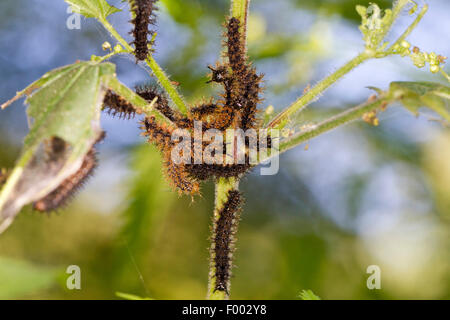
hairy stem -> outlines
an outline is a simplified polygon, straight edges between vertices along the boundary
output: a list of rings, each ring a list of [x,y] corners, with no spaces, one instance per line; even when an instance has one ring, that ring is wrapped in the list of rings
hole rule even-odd
[[[372,57],[369,53],[364,52],[358,55],[336,71],[321,81],[307,92],[290,106],[283,111],[271,121],[268,125],[269,128],[275,128],[279,129],[282,128],[293,114],[305,108],[308,104],[317,99],[317,97],[346,74],[361,64],[365,61]]]
[[[396,100],[392,97],[381,96],[375,102],[368,102],[347,110],[339,114],[321,122],[318,124],[313,126],[309,129],[300,132],[285,140],[280,142],[280,153],[293,148],[319,135],[350,122],[361,118],[365,113],[386,107],[390,103]]]
[[[210,254],[209,281],[207,298],[214,300],[224,300],[229,298],[230,286],[229,278],[231,274],[232,262],[232,253],[234,249],[234,238],[237,227],[238,219],[237,210],[228,210],[231,202],[233,202],[232,197],[232,192],[237,192],[238,186],[238,180],[234,178],[221,178],[216,182],[215,205],[212,230]]]
[[[158,121],[163,122],[168,124],[172,124],[172,122],[159,112],[154,106],[157,101],[148,102],[126,86],[121,83],[117,78],[113,77],[107,80],[106,86],[117,94],[122,97],[131,104],[138,109],[138,113],[143,113],[149,116],[155,116]]]
[[[429,5],[425,4],[417,16],[414,20],[403,33],[386,51],[386,55],[387,54],[393,53],[392,52],[393,47],[397,44],[399,44],[408,37],[411,33],[417,26],[428,10],[428,6]]]
[[[333,84],[339,80],[349,72],[367,60],[374,58],[382,58],[394,53],[391,46],[388,50],[384,50],[383,47],[378,48],[391,29],[398,16],[408,3],[412,3],[412,0],[399,0],[395,2],[392,12],[392,18],[387,26],[383,30],[382,37],[380,37],[380,41],[374,45],[374,49],[368,48],[336,71],[321,81],[301,97],[279,114],[268,124],[268,128],[273,128],[280,129],[284,127],[289,120],[289,117],[295,113],[304,109],[307,105],[315,100],[327,89]],[[428,6],[426,4],[413,22],[394,43],[395,44],[399,43],[407,37],[418,24],[428,10]]]
[[[148,65],[161,85],[165,90],[173,102],[182,113],[186,114],[187,110],[188,110],[186,105],[177,89],[151,55],[145,60]],[[134,50],[120,35],[109,22],[105,19],[99,19],[99,21],[122,46],[131,54]]]
[[[398,0],[394,3],[392,11],[392,18],[390,21],[389,25],[384,28],[383,37],[382,35],[380,43],[381,42],[389,32],[399,15],[405,7],[407,5],[414,2],[411,0]]]
[[[244,41],[246,44],[247,36],[246,38],[247,30],[247,24],[248,12],[250,1],[251,0],[231,0],[231,13],[232,17],[239,19],[241,27],[240,33],[243,35]]]
[[[181,96],[174,85],[167,76],[151,55],[145,60],[147,63],[153,72],[153,73],[158,80],[160,84],[165,90],[173,102],[181,113],[186,114],[188,110],[186,105],[183,100]]]

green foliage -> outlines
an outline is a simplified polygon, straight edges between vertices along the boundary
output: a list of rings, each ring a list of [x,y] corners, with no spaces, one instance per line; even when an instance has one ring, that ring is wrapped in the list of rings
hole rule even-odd
[[[25,101],[29,106],[27,113],[34,123],[25,141],[25,148],[30,148],[53,136],[57,136],[73,145],[76,151],[82,153],[86,151],[90,146],[88,141],[96,138],[99,130],[100,109],[104,93],[103,85],[107,76],[113,76],[115,72],[115,65],[108,63],[99,64],[88,62],[80,62],[72,65],[55,70],[43,76],[46,82],[41,86],[33,85],[33,89],[38,89]]]
[[[75,172],[80,166],[85,155],[101,134],[100,123],[100,111],[105,91],[103,86],[109,77],[115,74],[115,65],[108,63],[99,64],[88,62],[80,62],[51,71],[19,93],[9,102],[2,106],[6,107],[10,102],[25,94],[29,96],[26,102],[29,106],[28,111],[29,121],[32,125],[29,133],[26,137],[22,154],[0,194],[0,221],[3,225],[0,230],[7,227],[11,222],[17,212],[25,205],[43,197],[54,189],[66,178]],[[40,160],[47,152],[42,145],[52,137],[57,137],[62,139],[71,146],[59,154],[49,155],[52,161],[44,161]]]
[[[416,115],[418,115],[418,109],[425,106],[434,111],[449,123],[450,123],[450,87],[438,83],[426,82],[391,82],[389,89],[390,94],[399,99],[405,107]]]
[[[195,27],[197,22],[196,19],[191,19],[194,17],[200,17],[202,14],[203,6],[196,1],[189,0],[187,1],[165,0],[161,0],[167,9],[169,13],[173,18],[173,19],[179,23],[185,24],[193,28]]]
[[[308,289],[309,290],[302,290],[302,291],[299,295],[299,297],[303,300],[321,300],[320,297],[319,297],[312,292],[312,291]]]
[[[76,168],[76,164],[90,147],[100,131],[99,119],[104,85],[108,84],[120,95],[130,102],[150,113],[154,110],[147,103],[113,77],[115,66],[108,63],[82,62],[52,71],[19,93],[18,97],[28,95],[28,114],[34,123],[26,139],[23,154],[0,196],[0,213],[6,208],[4,218],[10,218],[24,205],[54,186]],[[116,263],[111,278],[118,279],[115,283],[122,291],[122,285],[130,282],[121,262],[131,257],[136,268],[146,261],[146,253],[152,250],[154,236],[160,232],[158,226],[168,221],[167,214],[175,198],[169,191],[160,172],[159,155],[146,147],[137,150],[134,154],[133,168],[138,174],[133,181],[128,209],[121,215],[123,228],[118,233],[118,239],[126,244],[116,254]],[[359,118],[366,112],[379,110],[388,103],[399,101],[416,114],[420,106],[427,106],[445,119],[450,120],[449,108],[450,88],[436,83],[414,82],[393,82],[386,92],[379,90],[379,100],[372,104],[366,103],[322,122],[297,140],[291,139],[291,147],[348,122]],[[387,9],[383,14],[378,6],[373,5],[369,9],[358,5],[357,10],[362,17],[361,29],[367,48],[374,51],[358,56],[306,94],[306,99],[298,100],[280,123],[285,124],[293,113],[315,100],[330,86],[354,68],[370,58],[380,58],[393,54],[410,55],[416,66],[421,66],[425,61],[436,67],[437,57],[410,52],[402,41],[397,41],[391,49],[385,51],[387,43],[381,44],[399,12]],[[116,53],[132,53],[133,50],[106,20],[108,16],[121,10],[109,5],[105,0],[65,0],[72,6],[73,10],[89,18],[97,18],[123,47],[98,61],[109,58]],[[61,159],[58,170],[49,170],[44,166],[35,164],[41,155],[38,148],[52,136],[58,136],[70,143],[73,149]],[[200,6],[194,1],[181,2],[166,0],[165,4],[175,20],[196,29],[199,23],[192,17]],[[180,110],[185,112],[187,107],[173,85],[150,55],[147,63]],[[312,241],[304,241],[301,250],[286,249],[286,255],[293,257],[300,250],[318,256],[317,244]],[[225,200],[222,191],[238,182],[232,180],[218,183],[219,190],[217,199],[219,204]],[[43,288],[52,280],[51,274],[42,270],[43,279],[31,280]],[[299,296],[305,300],[320,300],[311,290],[303,290]],[[139,300],[149,299],[117,291],[116,295],[124,299]],[[272,46],[267,52],[260,55],[270,57],[279,54]],[[296,267],[298,263],[308,265],[305,261],[291,261],[285,259],[284,263]],[[241,18],[245,17],[243,6],[237,6],[236,12]],[[29,273],[29,266],[17,265],[21,273]],[[11,274],[11,269],[2,269],[2,260],[0,260],[0,274]],[[309,269],[318,270],[313,259],[304,259],[309,261]],[[7,296],[24,294],[25,290],[16,292],[8,291]],[[399,40],[403,40],[416,25],[412,25]],[[190,52],[198,53],[196,38]],[[288,44],[291,39],[278,39],[278,43]],[[304,274],[309,277],[313,272],[308,269]],[[293,280],[295,271],[288,271],[292,276],[288,278]],[[178,281],[173,281],[177,290],[180,285]],[[409,0],[398,1],[404,6]],[[166,254],[171,244],[161,252]],[[235,0],[234,4],[247,2]],[[332,1],[317,1],[323,4]],[[15,202],[11,211],[11,201]],[[140,257],[135,262],[134,256]],[[305,280],[300,276],[299,282]],[[351,1],[345,1],[346,6]],[[181,229],[186,229],[184,224]]]
[[[338,0],[340,1],[332,0],[315,0],[311,1],[299,0],[293,0],[300,8],[305,8],[319,12],[322,14],[335,15],[339,15],[343,18],[354,23],[360,23],[360,17],[355,10],[355,5],[361,5],[368,6],[375,1],[369,0]],[[379,0],[375,2],[382,8],[385,8],[391,6],[393,0]]]
[[[37,291],[43,290],[55,285],[60,273],[56,268],[52,268],[35,265],[23,260],[19,260],[0,256],[0,272],[1,276],[0,281],[0,299],[9,299],[22,297]]]
[[[104,0],[65,0],[71,7],[73,12],[81,14],[86,17],[89,18],[106,19],[110,15],[117,12],[120,12],[121,10],[115,7],[110,5]]]

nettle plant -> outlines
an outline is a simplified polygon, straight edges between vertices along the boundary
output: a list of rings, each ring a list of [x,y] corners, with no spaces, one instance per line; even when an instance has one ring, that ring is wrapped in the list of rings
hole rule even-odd
[[[0,232],[4,231],[12,222],[23,206],[31,204],[35,210],[47,212],[57,209],[66,202],[83,183],[97,164],[94,145],[106,136],[100,126],[101,111],[106,110],[110,114],[128,118],[140,115],[143,135],[161,151],[166,178],[179,193],[194,197],[199,194],[201,181],[211,180],[215,181],[216,190],[211,241],[209,285],[207,297],[213,299],[228,299],[230,292],[230,278],[242,197],[238,189],[239,180],[253,167],[326,132],[355,120],[362,120],[374,126],[378,125],[377,115],[396,101],[417,114],[419,107],[426,106],[443,118],[442,123],[447,126],[450,119],[448,104],[450,97],[450,88],[439,83],[421,82],[392,82],[386,90],[372,88],[377,92],[360,105],[315,123],[301,123],[296,116],[328,88],[357,66],[371,59],[379,59],[394,55],[409,57],[415,66],[421,68],[427,65],[432,73],[440,73],[450,82],[449,76],[441,69],[447,57],[413,47],[406,39],[426,13],[427,5],[420,8],[411,0],[397,0],[391,9],[382,10],[376,5],[355,7],[363,21],[360,26],[365,46],[354,58],[308,90],[288,107],[274,116],[274,107],[268,106],[263,113],[258,109],[262,101],[262,77],[248,59],[246,41],[247,19],[250,0],[232,0],[229,16],[225,18],[223,49],[220,61],[210,67],[210,82],[224,88],[220,97],[187,105],[177,88],[154,59],[156,0],[128,0],[132,18],[134,42],[128,44],[110,23],[107,18],[120,10],[103,0],[65,0],[77,14],[98,20],[116,41],[115,45],[105,42],[102,48],[110,52],[103,57],[93,56],[91,61],[82,61],[50,71],[2,105],[2,110],[22,96],[27,96],[30,131],[25,140],[22,153],[13,169],[0,171]],[[115,65],[106,61],[117,54],[129,54],[150,68],[159,85],[139,87],[133,90],[122,84],[115,75]],[[396,20],[404,10],[415,16],[414,22],[394,41],[389,44],[385,39]],[[253,143],[244,136],[243,140],[230,129],[257,132]],[[212,130],[214,139],[205,139],[205,133]],[[243,155],[243,161],[235,162],[236,153]],[[259,152],[255,162],[250,155],[255,151]],[[182,139],[184,148],[178,148]],[[237,140],[242,141],[238,148]]]

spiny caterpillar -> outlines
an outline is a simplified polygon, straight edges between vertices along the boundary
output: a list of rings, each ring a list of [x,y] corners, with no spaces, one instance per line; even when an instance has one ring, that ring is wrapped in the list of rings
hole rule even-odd
[[[212,98],[191,107],[186,115],[171,108],[167,97],[154,86],[141,86],[136,88],[136,93],[150,103],[156,99],[154,107],[158,112],[170,121],[172,125],[158,123],[155,117],[146,117],[142,124],[143,135],[147,137],[149,142],[155,144],[163,155],[163,164],[166,170],[166,176],[180,193],[195,194],[199,192],[199,182],[214,178],[224,177],[228,178],[241,176],[251,168],[248,154],[249,142],[245,140],[246,153],[244,164],[219,164],[195,163],[195,144],[200,144],[202,153],[208,145],[202,141],[195,141],[195,122],[199,120],[202,124],[202,132],[211,129],[216,129],[224,135],[227,129],[257,129],[260,125],[256,118],[257,106],[262,100],[258,97],[262,91],[261,87],[262,75],[258,75],[255,69],[248,60],[245,50],[244,39],[240,31],[240,23],[238,19],[232,17],[227,21],[225,35],[226,40],[222,43],[226,48],[224,62],[208,67],[211,71],[209,83],[217,83],[223,87],[223,91],[218,100]],[[186,129],[190,132],[191,144],[190,163],[174,164],[170,154],[176,145],[171,139],[174,129]],[[138,111],[132,105],[109,89],[104,100],[105,108],[109,109],[110,113],[131,117]],[[137,35],[143,33],[136,31],[139,21],[152,21],[137,16],[142,13],[151,17],[154,1],[131,1],[135,16],[133,21],[136,29],[132,32],[135,36],[136,54],[138,54]],[[229,156],[226,143],[224,141],[222,157]],[[270,148],[270,140],[266,146]],[[257,150],[261,148],[258,142]],[[238,151],[232,150],[233,155]],[[148,25],[143,29],[148,30]]]
[[[53,211],[65,205],[80,189],[92,174],[97,165],[96,151],[94,145],[85,156],[81,166],[77,172],[67,178],[53,191],[41,199],[33,203],[33,209],[42,212],[48,212]],[[64,140],[55,137],[51,139],[51,148],[60,148],[64,142]],[[96,143],[104,139],[105,134],[103,132],[102,134]]]
[[[171,158],[171,153],[174,143],[171,139],[174,128],[157,122],[154,117],[146,117],[141,128],[144,130],[143,135],[148,137],[149,141],[155,144],[163,155],[163,163],[166,169],[166,175],[172,183],[174,187],[178,189],[180,192],[190,194],[195,194],[199,192],[199,183],[190,178],[184,169],[183,164],[174,164]]]
[[[232,190],[228,192],[227,199],[218,213],[219,218],[214,226],[213,239],[213,245],[211,248],[213,254],[211,256],[213,257],[211,263],[214,267],[214,272],[215,284],[214,291],[223,291],[229,294],[229,282],[231,275],[231,266],[232,256],[235,249],[234,241],[239,215],[240,206],[242,201],[242,195],[236,190]]]
[[[128,0],[133,17],[130,22],[135,26],[131,32],[134,39],[133,44],[134,42],[135,49],[134,53],[136,58],[136,62],[145,60],[150,52],[149,46],[153,46],[153,39],[154,31],[149,29],[149,25],[154,25],[156,21],[155,12],[157,8],[155,4],[157,0]]]
[[[240,24],[238,19],[232,17],[229,21],[227,27],[227,54],[230,67],[232,70],[232,75],[225,78],[224,84],[227,103],[238,111],[240,118],[240,128],[245,129],[254,128],[256,124],[256,119],[257,105],[261,102],[259,95],[262,91],[260,86],[263,76],[256,74],[256,71],[247,60],[242,36],[239,30]]]
[[[114,116],[118,115],[119,118],[125,118],[130,119],[134,117],[136,113],[140,113],[140,110],[139,110],[126,100],[112,91],[113,90],[107,90],[104,97],[103,104],[103,109],[108,111],[107,112],[114,117]]]
[[[202,121],[202,130],[215,129],[223,132],[229,128],[240,128],[244,130],[257,127],[256,115],[258,102],[260,103],[259,95],[262,90],[260,86],[262,76],[256,74],[255,70],[247,60],[243,38],[240,32],[240,23],[235,17],[228,20],[225,35],[227,39],[224,43],[227,49],[226,57],[228,61],[222,64],[217,63],[215,67],[207,66],[212,71],[210,82],[220,83],[224,89],[220,99],[215,102],[211,100],[192,107],[186,117],[177,111],[170,108],[167,98],[153,87],[148,86],[139,88],[135,91],[150,103],[156,96],[158,101],[155,108],[168,119],[178,128],[190,129],[191,133],[194,128],[194,121]],[[194,154],[191,154],[191,164],[172,165],[169,157],[174,144],[169,140],[174,128],[156,124],[154,118],[146,118],[143,123],[144,135],[148,137],[150,142],[155,143],[164,155],[164,164],[167,171],[167,175],[181,192],[192,194],[198,192],[198,181],[203,181],[211,178],[228,177],[237,177],[248,171],[252,167],[249,163],[248,155],[245,155],[245,164],[194,164]],[[226,145],[224,145],[223,151],[226,152]],[[193,145],[196,139],[191,139]]]
[[[136,87],[136,93],[148,102],[152,102],[156,97],[156,102],[154,106],[156,110],[157,110],[169,120],[174,123],[177,127],[182,128],[188,128],[193,126],[188,119],[185,119],[183,115],[178,111],[173,109],[169,106],[168,100],[165,94],[160,91],[156,86],[150,85],[140,86]]]

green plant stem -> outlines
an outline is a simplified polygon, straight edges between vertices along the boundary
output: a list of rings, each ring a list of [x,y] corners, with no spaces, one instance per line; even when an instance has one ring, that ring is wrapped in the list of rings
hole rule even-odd
[[[407,38],[416,27],[428,10],[428,6],[429,5],[425,4],[415,19],[408,27],[398,39],[387,49],[385,53],[387,54],[391,54],[393,50],[392,50],[395,45],[400,43]]]
[[[227,292],[215,290],[216,286],[216,279],[215,274],[216,268],[215,264],[214,243],[214,237],[217,231],[216,226],[217,228],[219,217],[220,219],[220,213],[224,205],[228,199],[228,193],[233,190],[237,190],[239,181],[235,178],[219,178],[216,182],[215,189],[216,187],[215,196],[215,206],[214,211],[212,232],[211,241],[210,258],[208,291],[207,298],[213,300],[225,300],[229,298],[228,293],[230,288],[228,288]],[[230,243],[234,243],[234,239],[231,239]],[[233,235],[231,234],[228,236],[233,237]]]
[[[240,31],[244,38],[245,44],[247,40],[247,24],[248,12],[250,1],[251,0],[231,0],[231,13],[232,17],[239,19],[241,27]]]
[[[394,4],[392,11],[392,18],[389,24],[384,29],[384,31],[382,37],[380,37],[381,41],[380,41],[381,43],[387,34],[388,34],[399,15],[404,8],[404,7],[410,3],[414,2],[410,0],[397,0]]]
[[[120,35],[110,23],[104,18],[100,19],[99,20],[99,21],[112,36],[129,52],[133,52],[134,50]]]
[[[151,69],[161,85],[166,91],[175,105],[176,105],[180,112],[187,114],[188,109],[181,96],[173,84],[168,77],[150,54],[146,60],[148,65]]]
[[[317,99],[317,97],[333,84],[349,72],[367,60],[373,57],[373,53],[363,52],[358,55],[336,71],[321,81],[312,88],[290,106],[283,111],[279,114],[268,124],[268,128],[272,128],[281,129],[286,123],[292,115],[299,111],[303,110],[308,104]]]
[[[372,58],[382,58],[395,53],[392,49],[394,45],[399,43],[405,39],[414,29],[428,10],[428,5],[425,5],[414,21],[410,25],[388,50],[383,50],[381,47],[379,50],[367,49],[351,60],[336,71],[321,81],[301,97],[275,117],[266,127],[279,129],[283,128],[293,114],[304,109],[308,104],[315,100],[328,88],[349,72],[364,62]],[[391,29],[393,24],[406,5],[412,1],[409,0],[400,0],[395,3],[393,9],[392,18],[388,26],[384,29],[383,36],[380,41],[375,47],[377,48]]]
[[[168,77],[150,54],[146,60],[147,64],[153,72],[155,76],[158,80],[161,85],[165,90],[177,108],[184,114],[186,114],[188,109],[181,96],[173,84]],[[99,19],[99,21],[122,46],[131,54],[134,50],[120,35],[110,23],[105,19]]]
[[[311,127],[311,128],[300,132],[293,135],[289,138],[280,142],[279,153],[281,153],[293,148],[317,136],[350,122],[361,118],[365,113],[379,109],[383,106],[384,107],[396,100],[392,97],[381,96],[375,102],[368,102],[347,110],[320,123]]]

